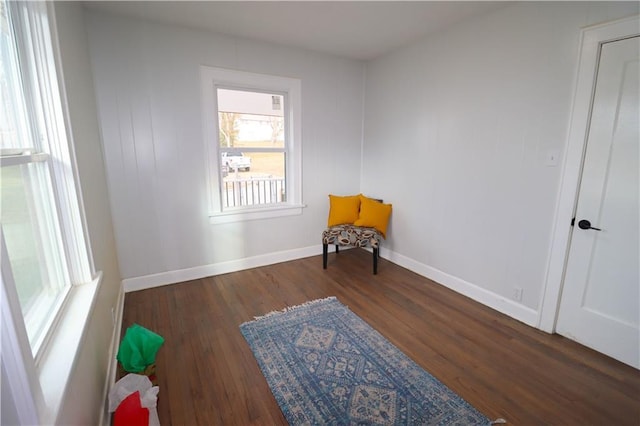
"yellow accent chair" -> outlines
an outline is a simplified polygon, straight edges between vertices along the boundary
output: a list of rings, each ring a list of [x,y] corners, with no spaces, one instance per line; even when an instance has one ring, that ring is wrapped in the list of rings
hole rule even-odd
[[[323,269],[327,269],[328,253],[328,245],[334,245],[338,254],[340,246],[348,246],[362,248],[371,248],[373,253],[373,274],[377,274],[377,270],[379,255],[379,248],[382,240],[386,238],[386,233],[392,209],[392,204],[385,204],[379,199],[375,199],[360,194],[351,196],[343,196],[329,195],[330,203],[328,226],[322,233],[323,255]]]

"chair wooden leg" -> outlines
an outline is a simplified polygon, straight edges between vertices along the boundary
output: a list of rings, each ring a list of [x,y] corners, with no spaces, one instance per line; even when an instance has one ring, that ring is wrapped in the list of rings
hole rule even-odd
[[[339,253],[339,245],[336,244],[335,247],[335,252],[338,253]]]
[[[378,259],[379,253],[379,249],[377,248],[373,248],[373,273],[374,275],[377,274]]]
[[[323,244],[323,269],[326,269],[327,267],[328,249],[328,244]]]

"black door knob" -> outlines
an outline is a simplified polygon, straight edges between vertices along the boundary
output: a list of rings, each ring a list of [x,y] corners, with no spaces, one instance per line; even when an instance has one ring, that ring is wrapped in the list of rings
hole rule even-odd
[[[601,231],[601,229],[600,228],[592,227],[590,221],[588,220],[580,220],[578,223],[578,227],[581,229],[586,230],[593,229],[591,230]]]

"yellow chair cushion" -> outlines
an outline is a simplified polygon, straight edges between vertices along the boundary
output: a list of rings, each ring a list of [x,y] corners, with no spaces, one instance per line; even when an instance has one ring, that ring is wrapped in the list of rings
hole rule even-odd
[[[360,195],[348,196],[343,196],[329,195],[330,203],[330,208],[328,222],[328,227],[344,224],[354,224],[355,221],[358,220],[361,201]]]
[[[358,219],[353,223],[355,226],[366,227],[370,227],[374,228],[380,232],[385,239],[389,219],[392,211],[392,205],[380,202],[361,195],[360,211]]]

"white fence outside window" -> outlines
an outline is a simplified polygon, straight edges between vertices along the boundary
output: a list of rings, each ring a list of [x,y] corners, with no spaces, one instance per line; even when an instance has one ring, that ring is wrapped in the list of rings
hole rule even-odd
[[[234,179],[226,180],[223,184],[223,199],[225,207],[240,207],[258,205],[266,205],[280,203],[286,201],[285,183],[285,178],[273,178],[262,178]]]

